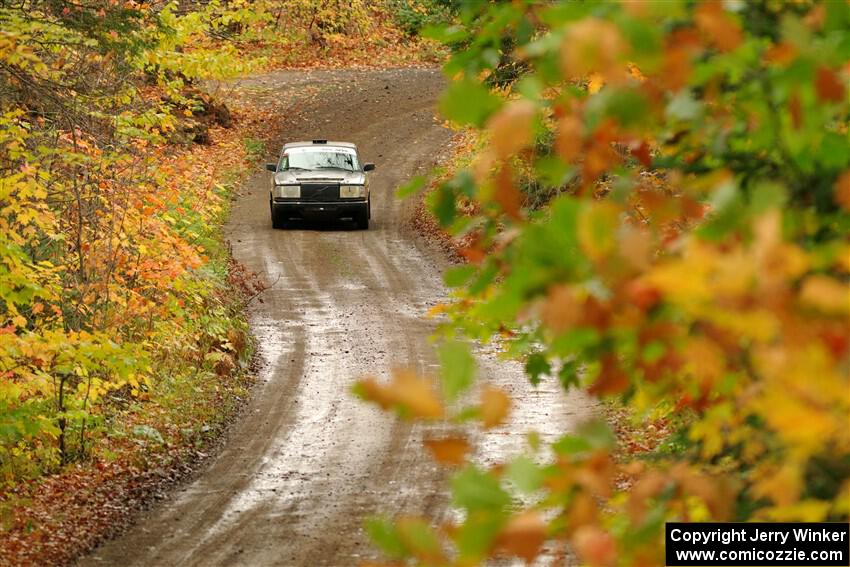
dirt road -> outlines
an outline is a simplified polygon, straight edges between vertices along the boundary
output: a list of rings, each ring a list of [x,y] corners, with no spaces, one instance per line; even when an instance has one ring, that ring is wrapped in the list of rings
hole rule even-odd
[[[252,307],[251,321],[263,365],[252,401],[219,455],[195,481],[140,518],[135,527],[82,560],[81,565],[195,566],[354,565],[374,556],[362,531],[362,518],[379,512],[421,514],[436,517],[448,513],[440,472],[420,446],[422,430],[403,423],[350,395],[351,383],[366,372],[383,375],[396,363],[425,372],[436,369],[428,337],[435,323],[422,318],[426,310],[446,297],[439,273],[446,263],[440,252],[411,233],[403,223],[411,205],[393,199],[394,188],[420,169],[427,170],[444,152],[450,134],[434,120],[435,102],[443,83],[437,70],[278,72],[244,81],[239,87],[243,96],[288,97],[292,109],[281,117],[282,140],[321,138],[355,141],[364,159],[378,164],[372,176],[372,228],[359,232],[342,225],[272,230],[269,217],[267,173],[258,171],[237,199],[227,231],[235,257],[274,284]],[[476,460],[485,463],[522,447],[523,431],[533,429],[549,435],[568,430],[590,413],[590,404],[579,395],[565,396],[555,384],[528,387],[518,365],[497,361],[491,353],[480,354],[481,375],[508,388],[518,398],[511,425],[479,437]]]

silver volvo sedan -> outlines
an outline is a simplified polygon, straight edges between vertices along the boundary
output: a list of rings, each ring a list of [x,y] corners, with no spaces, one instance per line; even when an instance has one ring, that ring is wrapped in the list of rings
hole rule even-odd
[[[284,228],[294,219],[352,219],[360,229],[368,229],[370,216],[370,193],[366,172],[374,170],[374,163],[361,163],[356,147],[353,143],[322,140],[284,144],[277,163],[266,164],[266,168],[273,173],[271,181],[270,196],[271,219],[274,228]]]

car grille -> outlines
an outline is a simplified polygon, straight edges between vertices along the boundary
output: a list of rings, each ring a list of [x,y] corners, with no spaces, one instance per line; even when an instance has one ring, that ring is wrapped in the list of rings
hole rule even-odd
[[[339,199],[339,184],[317,183],[301,183],[301,201],[334,201]]]

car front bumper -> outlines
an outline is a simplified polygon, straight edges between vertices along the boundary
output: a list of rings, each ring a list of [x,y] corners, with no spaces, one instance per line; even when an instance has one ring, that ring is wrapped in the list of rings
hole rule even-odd
[[[297,218],[302,219],[341,218],[354,218],[360,215],[368,214],[368,204],[366,200],[321,202],[288,200],[284,201],[276,200],[272,204],[274,214],[282,216],[287,219]]]

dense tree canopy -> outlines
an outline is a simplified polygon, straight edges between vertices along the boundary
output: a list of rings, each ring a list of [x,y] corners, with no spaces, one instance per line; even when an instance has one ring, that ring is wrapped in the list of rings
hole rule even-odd
[[[5,2],[0,5],[0,290],[0,473],[9,484],[86,454],[87,431],[98,425],[100,412],[93,411],[110,391],[136,395],[149,387],[155,363],[164,372],[163,359],[177,356],[193,343],[217,344],[226,339],[228,328],[242,326],[218,295],[221,282],[200,272],[214,248],[213,223],[222,210],[224,193],[201,175],[179,192],[169,182],[184,180],[169,163],[170,148],[203,135],[206,118],[228,123],[226,112],[191,86],[198,79],[230,76],[247,68],[236,60],[232,45],[212,46],[203,41],[215,30],[256,17],[251,11],[212,2],[201,12],[178,13],[173,5],[107,1],[71,2]]]
[[[449,336],[499,341],[510,355],[523,359],[531,381],[553,380],[622,402],[637,423],[664,422],[672,433],[640,453],[619,449],[609,427],[600,421],[562,438],[547,451],[533,443],[529,454],[490,470],[466,463],[452,481],[454,504],[463,511],[460,522],[435,529],[424,521],[373,522],[372,536],[389,555],[426,564],[470,564],[501,553],[532,559],[548,540],[556,551],[567,542],[587,564],[662,564],[663,524],[673,520],[722,520],[847,521],[850,491],[850,380],[848,376],[850,295],[850,163],[848,81],[850,54],[850,11],[844,2],[574,2],[469,4],[454,24],[430,32],[456,49],[445,70],[453,80],[441,104],[446,117],[479,133],[481,151],[429,195],[432,211],[442,225],[462,238],[467,264],[448,271],[445,282],[457,290],[443,330]],[[456,394],[471,385],[473,370],[462,347],[450,340],[444,348],[443,387],[449,396],[415,404],[405,391],[427,391],[428,379],[399,376],[389,386],[365,380],[360,394],[414,417],[464,420],[477,414],[488,425],[507,408],[492,392],[472,407],[457,407]],[[443,462],[463,465],[469,441],[453,437],[434,455]]]

